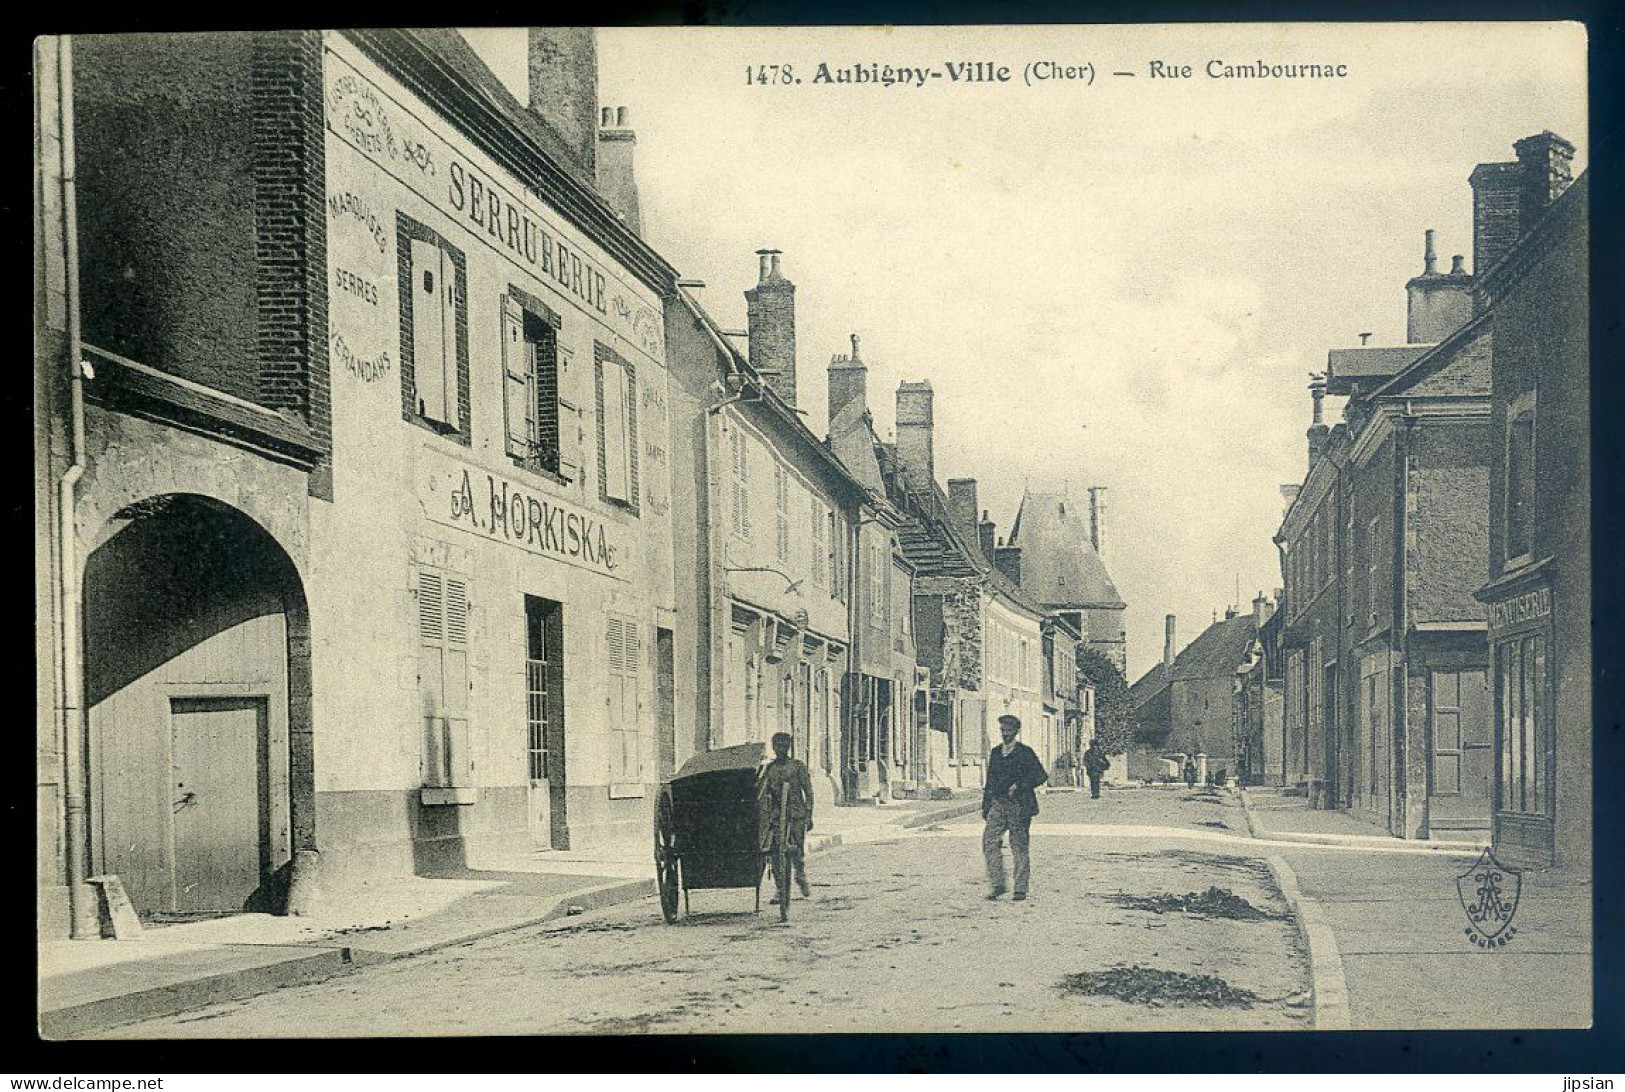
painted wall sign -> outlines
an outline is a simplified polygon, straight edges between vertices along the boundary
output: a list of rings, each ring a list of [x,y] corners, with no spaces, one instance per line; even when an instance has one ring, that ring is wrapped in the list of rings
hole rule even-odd
[[[391,374],[394,366],[387,350],[365,357],[357,354],[346,341],[342,332],[334,326],[330,333],[330,342],[333,359],[351,375],[368,384],[378,382]]]
[[[1489,629],[1501,630],[1526,622],[1548,617],[1551,612],[1549,588],[1539,588],[1508,600],[1489,605]]]
[[[509,479],[425,449],[418,497],[426,517],[435,522],[464,529],[476,535],[625,581],[624,528]]]
[[[528,191],[520,196],[420,121],[408,110],[331,50],[327,53],[326,78],[327,125],[331,132],[468,229],[470,234],[532,275],[570,297],[632,343],[658,359],[663,345],[661,318],[605,262],[590,254],[583,237],[559,224]]]

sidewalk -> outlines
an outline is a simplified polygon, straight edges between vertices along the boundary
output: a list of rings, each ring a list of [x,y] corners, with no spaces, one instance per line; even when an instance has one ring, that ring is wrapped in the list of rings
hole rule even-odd
[[[46,1039],[79,1037],[123,1024],[346,973],[354,969],[474,941],[482,937],[546,923],[590,910],[654,895],[652,844],[640,838],[585,851],[541,851],[513,860],[481,862],[481,868],[368,885],[322,900],[316,913],[302,917],[244,914],[182,924],[150,925],[130,940],[51,940],[38,943],[39,1031]],[[979,797],[830,809],[819,814],[807,851],[906,836],[911,830],[978,809]]]
[[[1296,918],[1310,961],[1317,1029],[1396,1029],[1583,1028],[1592,1022],[1592,889],[1590,877],[1567,870],[1525,870],[1505,878],[1503,897],[1518,902],[1505,945],[1476,945],[1465,905],[1478,899],[1472,870],[1488,841],[1405,841],[1342,811],[1309,809],[1306,798],[1248,787],[1239,793],[1252,837],[1277,843],[1267,861]],[[1398,843],[1419,852],[1390,852]]]

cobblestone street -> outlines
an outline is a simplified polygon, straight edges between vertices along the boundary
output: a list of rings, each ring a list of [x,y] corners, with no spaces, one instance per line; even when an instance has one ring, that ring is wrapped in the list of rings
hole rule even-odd
[[[837,849],[810,859],[813,897],[795,902],[788,926],[766,907],[756,916],[750,890],[695,892],[690,916],[668,927],[653,898],[352,974],[109,1032],[109,1037],[379,1036],[413,1034],[1038,1031],[1307,1028],[1311,1023],[1306,964],[1284,903],[1261,859],[1247,854],[1243,821],[1233,797],[1175,790],[1114,791],[1098,802],[1081,793],[1047,795],[1033,835],[1033,893],[1026,903],[986,901],[979,846],[980,823],[974,815],[892,840]],[[1186,910],[1158,897],[1211,896],[1210,887],[1245,901],[1208,897]],[[1153,834],[1154,827],[1182,827],[1187,833]]]

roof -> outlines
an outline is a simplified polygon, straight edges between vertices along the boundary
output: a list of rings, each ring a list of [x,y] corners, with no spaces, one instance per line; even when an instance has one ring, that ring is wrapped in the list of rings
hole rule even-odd
[[[1170,678],[1164,675],[1163,664],[1157,664],[1130,687],[1128,693],[1131,706],[1142,720],[1154,712],[1143,708],[1167,690],[1170,682],[1231,677],[1247,657],[1248,649],[1256,635],[1256,617],[1250,612],[1212,623],[1177,655]]]
[[[1394,346],[1362,346],[1329,350],[1327,365],[1327,393],[1340,396],[1352,394],[1352,385],[1370,380],[1384,381],[1398,374],[1413,363],[1431,348],[1430,344]]]
[[[1024,493],[1008,538],[1009,545],[1021,548],[1021,589],[1046,607],[1078,608],[1087,607],[1121,609],[1125,606],[1101,557],[1090,542],[1087,504],[1074,502],[1065,493]]]

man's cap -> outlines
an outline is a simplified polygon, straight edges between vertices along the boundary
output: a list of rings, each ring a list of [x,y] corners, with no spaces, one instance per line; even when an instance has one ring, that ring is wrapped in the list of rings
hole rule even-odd
[[[777,732],[772,735],[771,740],[773,742],[783,741],[787,744],[793,744],[793,736],[787,732]]]
[[[1008,726],[1020,731],[1021,723],[1018,717],[1010,714],[1005,714],[998,717],[998,722],[1001,728]]]

